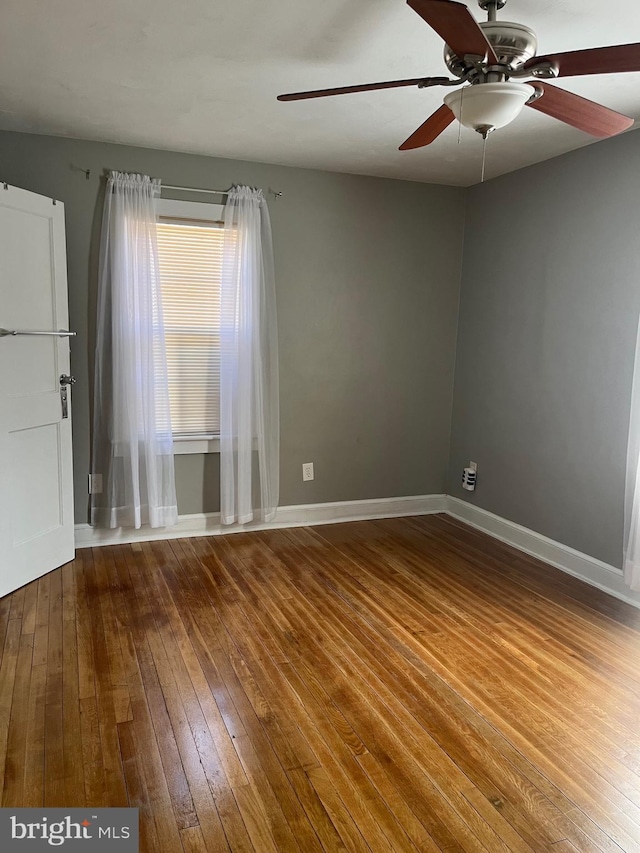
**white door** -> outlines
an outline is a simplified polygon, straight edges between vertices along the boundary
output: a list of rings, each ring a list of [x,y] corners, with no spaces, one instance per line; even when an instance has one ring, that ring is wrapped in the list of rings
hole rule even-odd
[[[68,330],[66,263],[63,204],[33,193],[0,183],[0,597],[74,558],[74,542],[70,389],[61,385],[61,377],[69,376],[69,337],[57,333]],[[63,409],[64,390],[67,395],[66,413]]]

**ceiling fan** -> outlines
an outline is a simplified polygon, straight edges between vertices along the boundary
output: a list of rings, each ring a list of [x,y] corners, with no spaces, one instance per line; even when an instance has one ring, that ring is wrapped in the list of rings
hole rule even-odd
[[[444,60],[453,77],[424,77],[278,95],[281,102],[400,87],[463,86],[444,97],[444,104],[400,146],[400,151],[430,145],[456,118],[462,124],[479,132],[483,137],[514,120],[526,105],[597,137],[609,137],[628,129],[634,120],[608,108],[543,81],[559,77],[640,71],[640,44],[629,44],[537,56],[537,36],[530,28],[518,23],[497,20],[497,12],[506,5],[507,0],[478,0],[478,5],[487,12],[488,21],[478,23],[464,4],[451,0],[407,0],[408,5],[445,40]],[[533,77],[530,83],[518,82]]]

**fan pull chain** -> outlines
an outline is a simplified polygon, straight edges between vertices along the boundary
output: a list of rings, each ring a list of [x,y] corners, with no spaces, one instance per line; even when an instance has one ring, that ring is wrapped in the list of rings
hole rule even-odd
[[[482,162],[481,179],[481,183],[484,183],[485,174],[486,152],[488,133],[483,134],[483,141]]]

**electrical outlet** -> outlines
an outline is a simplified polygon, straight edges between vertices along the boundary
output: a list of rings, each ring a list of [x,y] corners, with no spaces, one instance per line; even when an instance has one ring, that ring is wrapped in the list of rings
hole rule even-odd
[[[314,480],[314,465],[311,461],[310,463],[303,463],[302,468],[302,477],[303,481],[310,481]]]
[[[102,474],[89,474],[89,494],[101,494],[103,489],[103,485]]]

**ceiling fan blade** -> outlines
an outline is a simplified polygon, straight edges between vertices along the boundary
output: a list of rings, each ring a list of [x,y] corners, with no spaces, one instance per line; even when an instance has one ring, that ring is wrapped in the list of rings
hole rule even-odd
[[[633,125],[634,120],[599,104],[541,81],[536,81],[529,84],[543,91],[543,96],[527,105],[532,108],[544,113],[592,135],[603,138],[613,136],[620,133]]]
[[[461,59],[466,54],[488,56],[490,61],[496,63],[497,59],[492,47],[483,32],[478,23],[464,4],[450,0],[407,0],[408,5],[428,23]]]
[[[640,71],[640,44],[637,43],[559,53],[533,58],[523,65],[525,69],[535,66],[542,60],[547,60],[555,64],[559,71],[558,77],[611,73],[620,73]]]
[[[326,89],[308,91],[284,94],[277,96],[277,100],[282,101],[289,101],[307,99],[352,93],[362,92],[419,85],[421,83],[428,83],[431,79],[435,80],[439,78],[422,77],[402,80],[390,81]]]
[[[422,147],[431,143],[455,120],[455,116],[448,106],[444,104],[433,114],[406,140],[400,146],[399,150],[407,150]]]

